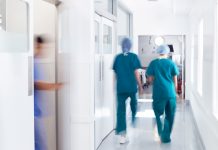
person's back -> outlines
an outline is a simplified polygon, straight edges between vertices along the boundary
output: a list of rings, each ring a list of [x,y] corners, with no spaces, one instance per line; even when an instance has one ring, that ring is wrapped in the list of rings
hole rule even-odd
[[[160,55],[158,59],[153,60],[149,65],[146,73],[149,79],[148,80],[153,83],[153,102],[152,104],[156,119],[158,131],[160,138],[163,143],[167,143],[171,141],[171,133],[172,131],[176,108],[176,102],[177,80],[177,75],[179,74],[177,66],[169,59],[168,60],[168,55],[170,51],[169,47],[166,45],[162,45],[158,47],[157,52]],[[161,121],[161,116],[165,113],[164,122]]]
[[[132,92],[133,93],[137,92],[137,81],[135,75],[135,70],[141,67],[140,63],[136,54],[128,52],[130,53],[126,54],[122,54],[124,53],[117,55],[117,57],[115,59],[113,68],[116,74],[117,80],[117,92],[120,93],[128,93]]]
[[[158,59],[153,60],[150,65],[150,68],[151,66],[152,70],[147,70],[151,72],[151,71],[154,73],[152,73],[154,77],[153,86],[153,99],[157,99],[172,98],[176,96],[175,87],[173,79],[174,76],[177,75],[177,70],[176,66],[172,60],[165,58],[161,58],[163,59],[158,58]]]
[[[137,55],[129,52],[131,48],[132,44],[129,38],[124,38],[122,42],[122,49],[123,53],[116,56],[115,61],[114,59],[113,69],[116,75],[117,83],[117,117],[116,134],[120,134],[120,144],[124,144],[129,140],[126,136],[127,133],[126,128],[127,127],[126,122],[126,101],[129,97],[131,100],[130,104],[132,112],[132,123],[134,126],[135,122],[135,118],[137,110],[137,100],[136,96],[137,88],[137,82],[141,93],[143,91],[138,70],[139,69],[141,68],[141,65]]]

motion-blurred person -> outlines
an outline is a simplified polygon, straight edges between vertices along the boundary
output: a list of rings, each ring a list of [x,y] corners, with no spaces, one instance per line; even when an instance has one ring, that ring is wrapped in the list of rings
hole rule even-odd
[[[176,102],[177,80],[177,76],[179,72],[177,67],[172,60],[168,59],[168,55],[170,51],[169,47],[166,45],[162,45],[157,48],[157,53],[159,54],[159,58],[158,58],[154,60],[150,63],[146,73],[149,78],[148,80],[153,83],[153,108],[156,118],[158,134],[162,143],[167,143],[171,141],[171,138],[170,138],[173,126],[176,108]],[[160,117],[165,113],[164,123],[163,124]]]
[[[42,139],[46,139],[42,137],[45,136],[44,130],[45,132],[45,130],[42,124],[41,125],[42,114],[39,106],[40,92],[42,90],[54,90],[59,89],[62,85],[61,83],[55,84],[57,83],[50,83],[43,81],[43,72],[35,62],[34,63],[34,113],[35,119],[34,117],[35,131],[35,150],[47,150],[46,143],[47,142]],[[42,57],[42,50],[45,43],[45,38],[41,36],[37,36],[36,38],[35,36],[35,45],[34,60],[34,62],[36,58],[38,58]]]
[[[139,72],[138,71],[141,67],[140,61],[139,60],[136,54],[130,52],[130,50],[132,46],[130,39],[126,38],[124,38],[122,42],[122,49],[123,53],[117,55],[114,62],[113,66],[113,70],[115,71],[117,82],[117,117],[116,134],[120,135],[120,144],[124,144],[124,143],[128,142],[128,138],[126,134],[126,127],[127,129],[126,120],[126,102],[127,98],[131,97],[130,107],[131,105],[132,117],[132,123],[134,126],[135,122],[135,118],[137,110],[137,100],[136,96],[137,90],[137,82],[138,84],[140,93],[144,92],[143,91]]]

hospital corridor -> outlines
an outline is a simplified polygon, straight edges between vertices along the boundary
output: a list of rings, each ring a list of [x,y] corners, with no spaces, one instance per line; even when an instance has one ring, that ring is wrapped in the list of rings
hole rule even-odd
[[[0,0],[0,150],[218,150],[218,35],[218,0]]]

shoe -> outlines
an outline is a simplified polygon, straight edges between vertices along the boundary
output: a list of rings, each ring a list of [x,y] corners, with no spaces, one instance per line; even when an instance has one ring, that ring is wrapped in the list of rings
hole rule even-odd
[[[161,142],[161,140],[157,130],[157,127],[155,127],[154,130],[154,141],[159,142]]]
[[[161,137],[161,142],[164,143],[170,143],[171,141],[171,139],[169,138],[165,138]]]
[[[129,140],[127,136],[125,135],[121,135],[120,138],[120,144],[124,144],[128,142],[129,142]]]
[[[132,118],[131,126],[134,128],[136,128],[136,119],[137,118],[133,117]]]

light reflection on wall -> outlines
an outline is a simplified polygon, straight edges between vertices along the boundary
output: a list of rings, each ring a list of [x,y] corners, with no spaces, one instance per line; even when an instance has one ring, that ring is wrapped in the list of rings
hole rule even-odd
[[[111,116],[111,112],[110,109],[106,108],[101,108],[103,109],[97,109],[95,113],[95,117],[99,118],[102,117],[107,117]]]

